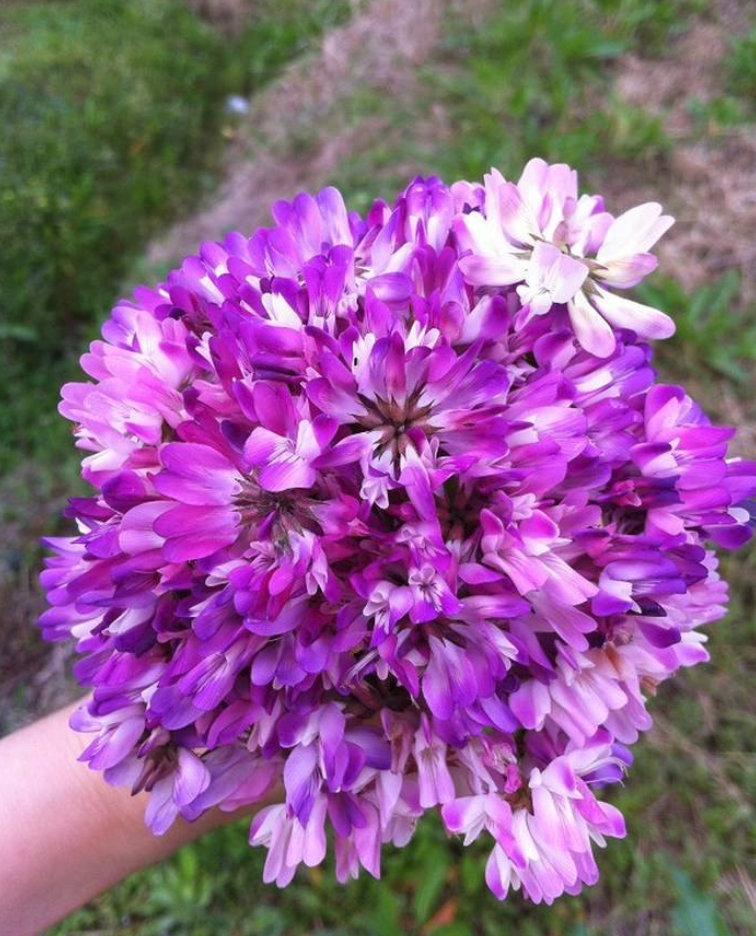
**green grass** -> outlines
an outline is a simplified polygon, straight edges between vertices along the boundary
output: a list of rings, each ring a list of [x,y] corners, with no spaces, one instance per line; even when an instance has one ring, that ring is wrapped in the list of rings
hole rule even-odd
[[[756,24],[745,36],[733,37],[731,45],[731,52],[727,65],[727,87],[732,94],[737,95],[746,101],[750,108],[751,116],[756,115]]]
[[[588,178],[600,181],[608,164],[640,165],[646,173],[656,172],[673,146],[659,117],[607,93],[607,80],[618,57],[627,52],[659,53],[702,3],[697,0],[664,0],[648,3],[637,0],[513,0],[489,17],[483,29],[463,25],[451,17],[440,57],[424,72],[420,93],[413,102],[400,104],[376,90],[361,91],[352,102],[355,118],[381,119],[386,126],[375,145],[339,168],[339,181],[357,208],[365,208],[374,196],[401,184],[407,163],[449,179],[478,178],[493,165],[512,176],[533,155],[578,165]],[[441,111],[443,119],[434,123],[427,115]]]
[[[600,158],[655,160],[666,152],[670,144],[657,118],[606,94],[606,74],[619,55],[642,46],[653,49],[678,23],[678,17],[690,4],[667,2],[649,4],[610,0],[580,0],[571,4],[553,0],[510,3],[485,29],[449,37],[448,50],[452,64],[445,85],[455,142],[442,153],[441,169],[447,176],[478,177],[493,164],[511,175],[534,153],[589,168]]]
[[[11,5],[0,14],[2,36],[0,66],[0,121],[14,130],[0,137],[0,237],[4,245],[0,271],[2,363],[7,376],[0,413],[0,434],[12,444],[3,450],[7,460],[37,439],[47,441],[57,382],[65,372],[68,357],[110,301],[126,261],[151,230],[197,191],[196,167],[223,90],[221,71],[222,42],[181,4],[95,1],[83,3]],[[171,57],[166,57],[165,34],[170,33]],[[193,97],[197,85],[208,90]]]
[[[756,27],[744,35],[731,37],[727,56],[723,66],[723,86],[719,93],[706,100],[693,97],[689,102],[689,109],[699,134],[714,138],[725,137],[734,129],[753,122],[756,117]]]
[[[641,301],[667,311],[676,322],[676,332],[672,339],[660,346],[658,360],[672,367],[679,376],[686,379],[700,377],[702,366],[710,378],[720,377],[738,386],[741,392],[746,392],[753,377],[752,366],[756,358],[756,316],[753,308],[744,308],[740,302],[740,279],[736,271],[730,271],[720,278],[705,285],[691,295],[683,286],[668,277],[658,276],[643,283],[636,291]]]
[[[247,93],[276,76],[286,62],[310,46],[322,30],[347,15],[349,3],[299,0],[257,4],[251,24],[236,38],[222,35],[193,15],[186,4],[175,0],[71,0],[64,3],[12,3],[0,9],[0,123],[13,131],[0,134],[0,361],[4,376],[0,399],[0,474],[22,458],[65,446],[65,437],[54,410],[59,385],[71,372],[72,355],[90,339],[116,296],[117,286],[149,235],[173,216],[191,211],[212,187],[228,118],[224,111],[226,94]]]

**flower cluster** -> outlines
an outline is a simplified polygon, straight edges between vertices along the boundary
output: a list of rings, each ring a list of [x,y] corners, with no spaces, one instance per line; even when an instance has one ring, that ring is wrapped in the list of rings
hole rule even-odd
[[[727,597],[710,544],[735,548],[750,537],[749,514],[742,504],[756,491],[756,465],[726,456],[731,430],[714,427],[682,388],[656,383],[646,340],[672,334],[670,318],[623,295],[656,266],[650,249],[672,222],[653,202],[613,217],[598,196],[579,195],[574,171],[532,159],[516,184],[494,171],[480,184],[416,178],[393,205],[377,201],[364,218],[347,211],[336,189],[275,204],[273,227],[207,244],[161,284],[118,304],[82,364],[92,381],[65,386],[60,411],[73,422],[92,496],[70,502],[79,534],[47,542],[55,553],[42,577],[51,607],[40,618],[45,638],[77,640],[79,681],[93,690],[72,725],[95,736],[82,757],[111,783],[151,792],[146,821],[160,835],[175,819],[266,800],[251,824],[250,842],[268,848],[264,879],[286,885],[300,864],[318,865],[332,832],[338,879],[379,871],[382,843],[407,844],[423,812],[437,808],[450,834],[491,837],[486,883],[499,898],[520,887],[532,900],[549,902],[598,878],[591,844],[625,834],[621,814],[597,795],[630,764],[629,746],[651,723],[646,700],[668,675],[707,658],[700,626],[722,617]]]

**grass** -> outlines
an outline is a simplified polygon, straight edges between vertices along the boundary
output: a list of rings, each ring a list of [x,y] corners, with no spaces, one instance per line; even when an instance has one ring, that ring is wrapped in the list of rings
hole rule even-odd
[[[753,309],[745,308],[739,303],[740,279],[736,271],[730,271],[721,277],[702,287],[691,296],[676,280],[659,276],[645,282],[637,289],[638,296],[642,301],[667,311],[675,320],[677,328],[674,338],[659,348],[659,360],[687,380],[699,376],[701,367],[705,368],[710,378],[719,377],[737,385],[741,392],[746,392],[747,386],[753,377],[752,367],[756,357],[756,320]]]
[[[690,111],[700,133],[714,138],[722,137],[734,129],[751,124],[756,116],[756,27],[744,35],[731,37],[728,53],[724,66],[724,78],[722,91],[706,101],[693,97],[689,103]]]
[[[658,119],[605,93],[606,72],[621,54],[644,45],[654,47],[679,23],[677,17],[690,5],[666,1],[659,4],[628,3],[623,0],[590,0],[565,4],[555,0],[513,3],[494,18],[487,29],[451,37],[448,46],[452,64],[445,85],[456,144],[442,153],[441,168],[449,177],[460,170],[463,177],[478,177],[493,164],[512,175],[533,153],[589,168],[600,158],[657,160],[670,144]]]
[[[756,666],[755,557],[745,555],[725,562],[734,597],[729,618],[711,629],[712,663],[663,686],[653,706],[659,726],[635,751],[637,759],[626,786],[612,794],[628,818],[629,836],[600,854],[601,884],[578,898],[564,899],[551,909],[532,907],[515,898],[498,905],[483,885],[482,851],[446,840],[438,822],[425,821],[409,848],[385,853],[383,882],[363,878],[343,888],[334,883],[332,865],[303,872],[284,893],[261,884],[262,853],[248,848],[243,826],[219,830],[158,867],[135,876],[52,931],[57,936],[98,933],[104,936],[311,936],[609,936],[748,936],[754,932],[754,909],[748,898],[756,885],[756,744],[753,733],[756,705],[750,685]],[[408,100],[357,86],[346,106],[352,123],[376,127],[356,158],[343,162],[333,177],[357,209],[394,188],[415,165],[453,177],[479,175],[494,164],[511,174],[532,154],[572,160],[598,188],[603,176],[639,170],[656,181],[662,200],[675,144],[658,117],[628,105],[605,89],[622,53],[664,55],[671,39],[704,5],[684,0],[514,0],[498,8],[481,29],[469,30],[450,20],[440,57],[420,74]],[[741,301],[738,277],[729,272],[694,294],[672,279],[655,278],[639,297],[667,309],[678,323],[678,334],[658,356],[664,379],[684,381],[719,419],[726,398],[749,423],[756,418],[751,389],[756,366],[756,318]],[[268,16],[263,6],[257,36],[274,37],[261,44],[246,34],[246,65],[233,61],[222,91],[203,90],[214,102],[231,87],[247,90],[270,77],[305,41],[301,23],[288,25]],[[732,39],[733,55],[724,63],[727,103],[719,117],[702,109],[701,124],[726,118],[728,107],[748,126],[754,122],[753,33]],[[53,296],[39,311],[39,327],[30,312],[2,322],[14,353],[28,361],[40,346],[33,330],[57,327],[65,339],[74,330],[56,315],[71,312]],[[0,84],[10,54],[54,42],[36,21],[51,14],[38,10],[18,15],[12,36],[0,39]],[[56,448],[37,445],[37,485],[17,503],[21,515],[56,472]],[[107,305],[123,267],[112,268],[98,280],[101,298],[74,315],[87,329]],[[39,418],[39,399],[26,389],[4,417],[21,426]],[[157,157],[140,165],[165,174],[161,189],[172,188],[173,164]],[[122,243],[133,261],[146,230],[138,226]],[[211,48],[216,40],[201,24],[186,19],[186,36],[201,35]],[[83,3],[73,0],[56,11],[58,17],[82,18]],[[189,171],[196,192],[203,189],[208,159]],[[175,210],[165,201],[142,224],[155,225]],[[45,385],[56,381],[48,361],[37,369]],[[115,201],[105,214],[111,220],[130,208]],[[218,112],[210,110],[209,134],[220,130]],[[43,440],[54,424],[38,423],[36,431]],[[67,127],[65,149],[79,130]],[[177,64],[174,54],[155,73]]]
[[[377,90],[362,91],[353,102],[354,118],[367,117],[384,122],[379,142],[339,169],[339,184],[346,189],[356,207],[365,208],[376,195],[401,184],[407,162],[448,179],[479,177],[495,165],[507,175],[516,173],[532,154],[577,165],[588,178],[600,181],[607,165],[641,164],[646,172],[656,172],[673,146],[659,117],[606,92],[607,78],[620,55],[629,52],[657,53],[702,5],[698,0],[666,0],[650,3],[634,0],[514,0],[491,15],[482,30],[450,19],[440,59],[424,71],[416,99],[400,106]],[[435,121],[428,116],[442,112]]]
[[[11,5],[2,12],[3,34],[0,73],[0,119],[15,130],[0,141],[0,235],[5,246],[0,272],[0,291],[5,298],[1,331],[6,393],[13,393],[13,405],[0,406],[0,433],[10,444],[3,451],[6,463],[39,441],[47,443],[51,423],[40,415],[54,410],[54,392],[72,351],[108,304],[127,258],[154,227],[176,210],[197,187],[196,162],[222,95],[221,40],[183,6],[168,2],[95,2],[89,3]],[[163,36],[170,29],[173,58],[166,60]],[[206,87],[208,92],[191,101],[191,88]]]
[[[744,36],[733,37],[731,44],[731,53],[727,67],[727,87],[731,94],[738,96],[749,104],[751,116],[756,115],[756,26]]]
[[[149,235],[169,219],[192,208],[212,187],[222,145],[232,120],[224,110],[225,97],[232,92],[246,94],[277,75],[286,62],[309,46],[322,30],[345,16],[349,3],[299,0],[257,4],[251,24],[236,37],[219,34],[176,0],[70,0],[64,3],[10,3],[0,13],[0,122],[14,131],[0,135],[0,293],[3,302],[0,323],[0,361],[5,377],[0,403],[1,473],[19,460],[66,444],[54,409],[58,386],[69,373],[73,350],[81,348],[116,297],[117,286]]]

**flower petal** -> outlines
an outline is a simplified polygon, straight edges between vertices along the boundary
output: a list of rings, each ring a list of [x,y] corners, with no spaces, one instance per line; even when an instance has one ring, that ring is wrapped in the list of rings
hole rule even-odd
[[[662,206],[655,202],[649,202],[632,208],[615,219],[608,231],[596,258],[599,262],[604,264],[636,254],[647,252],[674,223],[674,218],[662,214]]]
[[[593,274],[599,281],[618,288],[631,288],[639,283],[657,267],[658,262],[655,256],[649,253],[639,253],[607,261],[603,269],[598,270]]]
[[[655,339],[662,339],[670,337],[675,331],[675,325],[672,319],[663,312],[652,307],[609,292],[598,287],[594,302],[604,317],[613,327],[631,329],[642,338]]]
[[[584,292],[579,291],[568,304],[569,317],[579,344],[587,351],[600,358],[610,357],[616,346],[615,336],[610,326],[588,299]]]
[[[496,257],[470,256],[464,257],[459,260],[459,267],[468,283],[478,286],[502,286],[515,284],[524,280],[526,272],[525,264],[517,258],[507,256],[502,254]]]

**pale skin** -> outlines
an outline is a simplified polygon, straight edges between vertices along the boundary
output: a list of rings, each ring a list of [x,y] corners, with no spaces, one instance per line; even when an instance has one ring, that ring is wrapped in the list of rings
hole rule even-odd
[[[192,824],[178,820],[165,835],[156,838],[143,823],[148,794],[133,796],[126,790],[108,786],[100,775],[77,759],[92,737],[74,732],[68,725],[69,716],[80,703],[74,703],[0,740],[0,919],[3,931],[16,936],[35,936],[135,871],[160,861],[191,840],[239,815],[213,810]]]

